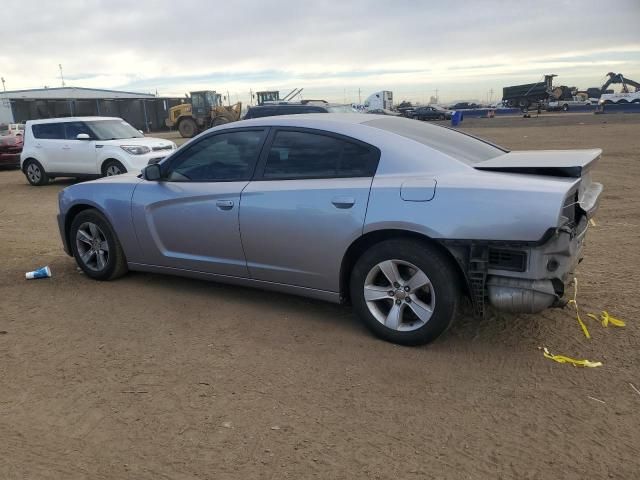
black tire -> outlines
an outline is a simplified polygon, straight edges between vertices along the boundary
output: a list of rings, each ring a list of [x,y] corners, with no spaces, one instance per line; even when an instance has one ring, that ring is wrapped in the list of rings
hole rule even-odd
[[[106,218],[98,210],[92,209],[88,209],[80,212],[72,221],[69,233],[69,241],[73,255],[78,265],[86,275],[96,280],[112,280],[124,275],[128,271],[126,259],[120,243],[113,229]],[[80,248],[85,249],[87,245],[82,241],[78,241],[78,232],[81,228],[86,231],[86,225],[93,224],[97,226],[99,230],[99,239],[107,242],[108,251],[103,252],[104,266],[97,265],[98,258],[98,254],[88,256],[88,261],[83,260],[83,253]],[[91,265],[92,258],[95,258],[96,268]]]
[[[23,171],[29,183],[34,186],[40,186],[48,184],[49,180],[49,177],[44,169],[40,163],[34,159],[28,159],[23,166]]]
[[[126,168],[122,164],[122,163],[114,159],[111,159],[104,162],[102,166],[102,176],[112,176],[127,173]]]
[[[193,118],[183,118],[178,125],[178,130],[180,134],[183,138],[191,138],[195,136],[198,132],[198,128],[197,124]]]
[[[638,104],[636,103],[640,103],[640,99],[634,99],[631,103]]]
[[[442,114],[439,116],[439,120],[445,120],[446,118],[444,114]]]
[[[459,277],[451,261],[438,249],[428,243],[407,239],[394,239],[381,242],[369,248],[357,261],[352,272],[350,282],[350,292],[353,309],[375,335],[390,342],[405,345],[421,345],[432,341],[447,330],[454,320],[460,301],[460,292]],[[388,260],[395,260],[412,264],[425,273],[429,280],[433,299],[433,311],[430,318],[421,327],[408,331],[402,331],[390,328],[377,319],[369,308],[364,296],[364,288],[368,276],[378,264]],[[390,296],[388,305],[391,309],[396,301]],[[410,308],[408,304],[402,308]],[[382,299],[383,304],[388,299]]]
[[[569,106],[566,104],[564,104],[562,108],[563,111],[565,112],[569,111]]]

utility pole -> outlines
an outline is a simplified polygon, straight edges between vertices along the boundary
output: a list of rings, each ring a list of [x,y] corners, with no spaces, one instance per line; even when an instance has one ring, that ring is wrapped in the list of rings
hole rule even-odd
[[[436,104],[439,104],[438,92],[439,92],[438,88],[435,89],[435,94]]]
[[[250,105],[253,105],[253,93],[251,88],[250,91]]]
[[[62,86],[62,87],[66,87],[63,75],[63,71],[62,66],[63,65],[59,64],[60,75]]]
[[[491,103],[494,91],[493,88],[491,88],[489,94],[490,92],[489,103]]]
[[[230,99],[229,91],[227,89],[227,96],[228,106],[231,106]]]
[[[358,92],[358,97],[359,99],[358,104],[360,105],[362,104],[361,99],[361,90],[359,87]]]
[[[0,77],[1,83],[2,81],[3,91],[6,92],[5,84],[5,80],[4,77]]]

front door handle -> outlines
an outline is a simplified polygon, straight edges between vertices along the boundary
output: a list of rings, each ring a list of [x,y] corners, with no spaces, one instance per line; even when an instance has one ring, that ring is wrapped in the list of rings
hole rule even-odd
[[[336,208],[343,209],[347,209],[352,207],[355,203],[355,198],[348,196],[337,196],[332,199],[332,203]]]
[[[235,203],[231,200],[217,200],[216,204],[219,209],[224,210],[229,210],[233,208],[234,204]]]
[[[71,147],[67,145],[65,145],[61,148],[67,150],[71,149]]]

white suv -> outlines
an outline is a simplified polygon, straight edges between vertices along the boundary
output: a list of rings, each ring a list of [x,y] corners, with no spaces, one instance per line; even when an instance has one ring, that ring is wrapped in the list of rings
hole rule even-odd
[[[24,136],[24,144],[20,160],[20,166],[30,184],[38,186],[46,184],[50,178],[61,177],[90,177],[109,176],[129,172],[138,172],[151,161],[158,161],[177,149],[175,143],[165,139],[146,137],[139,131],[120,118],[106,117],[68,117],[52,119],[27,121]]]

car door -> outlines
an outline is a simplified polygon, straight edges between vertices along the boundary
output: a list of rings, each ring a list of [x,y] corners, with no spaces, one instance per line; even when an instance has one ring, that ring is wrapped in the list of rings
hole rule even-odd
[[[65,131],[65,140],[62,144],[62,154],[60,164],[61,172],[73,174],[98,174],[96,146],[94,134],[84,121],[75,121],[73,122],[66,122],[62,124]],[[89,138],[80,140],[76,137],[80,134],[86,134]]]
[[[238,277],[247,277],[248,273],[240,237],[238,218],[240,194],[252,175],[263,144],[266,132],[264,128],[225,130],[200,138],[161,163],[162,181],[142,181],[135,189],[132,200],[133,221],[143,254],[142,263],[176,269],[189,270]]]
[[[34,142],[33,147],[35,157],[42,165],[46,172],[53,173],[62,172],[63,158],[63,152],[62,147],[65,141],[64,126],[59,122],[49,122],[31,125]]]
[[[318,130],[286,128],[273,128],[254,178],[242,193],[240,211],[240,227],[243,245],[251,278],[255,279],[336,292],[339,288],[340,263],[347,248],[362,233],[371,183],[381,154],[377,148],[353,139]]]

